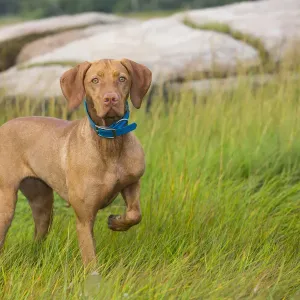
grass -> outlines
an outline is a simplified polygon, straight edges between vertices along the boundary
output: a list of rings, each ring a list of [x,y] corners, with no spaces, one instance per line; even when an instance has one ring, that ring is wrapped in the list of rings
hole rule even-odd
[[[290,80],[289,73],[281,72],[274,82],[252,90],[247,80],[240,79],[238,88],[231,92],[216,90],[205,96],[196,96],[184,91],[178,94],[176,99],[169,99],[168,110],[159,96],[154,100],[151,113],[132,110],[132,120],[138,123],[137,134],[144,147],[147,160],[147,171],[143,178],[141,199],[143,215],[142,223],[124,233],[111,232],[106,225],[108,214],[123,212],[124,202],[119,198],[109,207],[99,213],[95,228],[96,243],[100,274],[98,295],[89,299],[299,299],[300,295],[299,221],[300,205],[300,136],[299,116],[300,88],[295,80]],[[3,299],[87,299],[84,295],[87,277],[82,268],[75,230],[75,220],[72,210],[64,207],[64,202],[57,196],[55,203],[54,225],[48,238],[43,244],[33,244],[33,222],[29,207],[24,197],[20,195],[14,220],[8,235],[4,251],[0,257],[0,294]],[[42,111],[37,104],[26,100],[1,101],[1,122],[19,115],[39,114],[65,117],[65,109],[53,101]],[[73,115],[74,119],[83,116],[83,109]]]

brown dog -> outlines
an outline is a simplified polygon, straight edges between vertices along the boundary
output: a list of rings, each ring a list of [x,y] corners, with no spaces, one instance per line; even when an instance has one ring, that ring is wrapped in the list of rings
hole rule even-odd
[[[5,236],[13,218],[17,197],[17,192],[19,188],[27,198],[31,207],[35,225],[35,239],[41,239],[47,234],[50,228],[53,204],[53,191],[57,192],[61,197],[68,201],[75,211],[77,219],[77,231],[82,258],[85,266],[96,261],[93,232],[94,221],[98,210],[108,206],[121,191],[127,207],[126,212],[123,216],[110,216],[108,220],[109,228],[116,231],[124,231],[141,221],[140,200],[140,179],[144,172],[145,166],[143,149],[137,139],[131,132],[111,139],[99,137],[89,123],[88,118],[71,122],[53,118],[37,117],[27,117],[12,120],[0,127],[0,247],[4,245]],[[142,100],[151,85],[151,71],[144,66],[123,58],[120,62],[116,60],[101,60],[93,63],[85,62],[64,73],[61,79],[61,87],[70,109],[78,107],[85,96],[89,115],[96,124],[102,126],[108,126],[122,118],[126,109],[125,103],[129,95],[135,108],[140,108]]]

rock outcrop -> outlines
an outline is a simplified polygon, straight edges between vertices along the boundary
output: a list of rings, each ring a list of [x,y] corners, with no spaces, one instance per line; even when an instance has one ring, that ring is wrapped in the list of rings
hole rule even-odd
[[[266,48],[273,56],[274,60],[280,60],[284,54],[286,50],[293,46],[294,41],[300,39],[300,0],[263,0],[265,1],[244,2],[220,7],[182,12],[171,17],[181,21],[186,19],[198,25],[204,25],[210,23],[223,23],[228,25],[232,28],[246,34],[249,34],[260,39],[264,44]]]

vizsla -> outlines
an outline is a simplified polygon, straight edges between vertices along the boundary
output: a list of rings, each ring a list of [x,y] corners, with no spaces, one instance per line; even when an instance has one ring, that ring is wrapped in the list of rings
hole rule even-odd
[[[6,234],[13,218],[17,199],[17,192],[19,188],[29,201],[35,224],[35,239],[39,240],[47,235],[51,224],[53,204],[53,191],[56,192],[72,206],[76,214],[76,226],[81,254],[84,265],[95,264],[96,258],[93,231],[94,221],[98,210],[107,207],[121,193],[127,205],[125,215],[109,216],[108,221],[109,228],[116,231],[124,231],[141,222],[140,199],[140,179],[145,169],[144,152],[139,142],[131,131],[136,127],[127,124],[124,115],[128,114],[127,100],[129,96],[135,108],[140,108],[142,100],[151,85],[152,72],[146,67],[127,59],[122,60],[102,60],[91,63],[85,62],[64,73],[61,78],[61,88],[71,110],[78,107],[84,99],[88,117],[71,122],[54,118],[38,117],[17,118],[8,122],[0,128],[0,248],[3,246]],[[121,119],[122,130],[108,129]],[[98,136],[102,134],[108,133],[106,137]]]

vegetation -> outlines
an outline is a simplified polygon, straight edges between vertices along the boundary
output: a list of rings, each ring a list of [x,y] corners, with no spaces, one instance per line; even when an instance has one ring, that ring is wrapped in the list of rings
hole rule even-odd
[[[239,79],[238,88],[230,92],[215,90],[204,96],[193,94],[184,90],[177,94],[177,98],[170,98],[167,107],[159,95],[153,101],[151,113],[146,115],[145,111],[132,110],[132,119],[138,123],[137,134],[144,147],[147,158],[147,170],[143,179],[141,200],[143,213],[142,223],[124,233],[111,232],[107,227],[107,217],[112,213],[120,213],[124,208],[123,200],[117,199],[111,206],[100,212],[95,228],[100,277],[94,277],[101,283],[96,299],[298,299],[300,295],[299,221],[300,177],[300,137],[299,114],[300,90],[299,85],[288,72],[281,70],[273,82],[261,87],[251,88],[247,79]],[[56,196],[53,228],[47,240],[41,244],[32,243],[33,223],[29,206],[20,194],[15,218],[9,233],[4,251],[0,257],[0,294],[3,299],[85,299],[86,276],[81,264],[75,229],[75,219],[71,208],[66,208],[62,200]],[[66,117],[65,106],[53,100],[46,106],[26,99],[5,100],[2,95],[0,117],[1,123],[16,116],[37,114]],[[73,114],[73,118],[80,118],[84,113],[82,109]]]
[[[0,9],[0,15],[13,14],[20,14],[33,17],[40,17],[65,14],[68,13],[75,13],[89,11],[118,12],[146,11],[169,10],[188,8],[199,8],[223,5],[242,1],[240,0],[195,0],[142,0],[104,0],[100,1],[94,0],[77,1],[67,0],[3,0]],[[250,0],[242,0],[246,2]]]
[[[167,17],[178,12],[180,12],[180,10],[161,10],[157,11],[145,11],[121,12],[116,12],[116,14],[124,17],[141,20],[147,20],[153,18],[158,18]]]
[[[21,22],[26,21],[26,18],[25,18],[18,16],[11,16],[7,15],[9,16],[1,16],[0,21],[0,28],[4,26],[5,26],[18,23]]]

